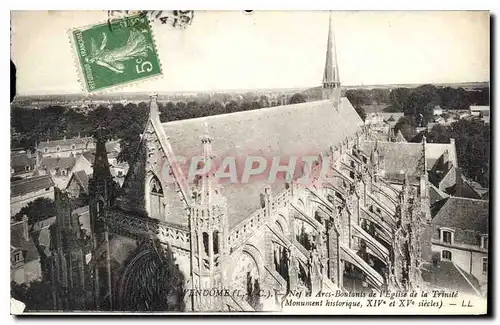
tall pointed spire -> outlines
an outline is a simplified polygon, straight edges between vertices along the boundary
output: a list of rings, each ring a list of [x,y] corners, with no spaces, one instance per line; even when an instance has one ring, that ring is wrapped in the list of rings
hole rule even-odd
[[[340,81],[338,68],[336,48],[334,35],[332,25],[331,13],[330,11],[329,22],[329,27],[327,45],[326,57],[324,73],[323,78],[323,99],[332,99],[337,109],[340,101]]]

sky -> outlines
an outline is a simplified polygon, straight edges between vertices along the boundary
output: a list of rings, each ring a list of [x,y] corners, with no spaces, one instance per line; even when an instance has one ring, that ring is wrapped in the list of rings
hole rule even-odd
[[[154,80],[145,80],[119,90],[125,92],[160,92],[284,88],[307,88],[321,85],[325,59],[329,13],[325,11],[256,11],[249,15],[239,11],[196,11],[192,25],[182,31],[166,25],[153,24],[153,31],[164,75]],[[355,11],[332,12],[332,23],[335,36],[340,78],[343,85],[364,85],[475,82],[489,81],[490,69],[490,18],[488,12],[474,11]],[[95,24],[107,20],[107,13],[103,11],[14,11],[11,15],[11,57],[17,68],[17,86],[19,95],[82,93],[76,68],[75,53],[69,40],[68,29]]]

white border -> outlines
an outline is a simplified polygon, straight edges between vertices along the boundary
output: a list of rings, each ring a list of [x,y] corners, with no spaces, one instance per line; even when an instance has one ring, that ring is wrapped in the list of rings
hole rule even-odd
[[[357,0],[312,0],[296,2],[277,0],[261,0],[247,1],[216,0],[204,1],[183,0],[155,1],[145,0],[137,1],[129,0],[111,1],[93,0],[79,1],[45,0],[43,1],[2,1],[0,14],[2,25],[0,32],[2,51],[2,62],[6,63],[10,56],[10,34],[9,30],[10,16],[9,10],[28,10],[57,9],[61,10],[120,9],[193,9],[216,10],[238,10],[249,9],[272,10],[323,10],[327,9],[338,10],[491,10],[494,15],[500,12],[498,8],[500,1],[496,0],[452,0],[448,1],[432,0],[417,0],[404,2],[400,0]],[[0,162],[2,192],[0,196],[1,205],[6,212],[10,203],[7,198],[10,190],[7,186],[10,182],[7,172],[10,162],[7,158],[7,151],[10,151],[10,128],[8,124],[10,120],[10,110],[7,104],[10,90],[9,83],[4,72],[2,80],[2,96],[4,105],[0,113],[0,119],[5,125],[0,128],[1,135],[0,140],[1,150],[4,154]],[[17,320],[10,316],[9,295],[9,283],[6,279],[10,277],[9,263],[10,259],[9,246],[6,241],[10,239],[10,230],[7,224],[7,213],[4,214],[4,225],[1,229],[4,243],[0,247],[2,254],[1,260],[3,261],[1,288],[3,289],[0,315],[10,324]],[[385,323],[389,321],[406,322],[412,319],[377,319],[349,320],[354,322]],[[174,322],[178,321],[189,322],[195,319],[171,318],[167,319],[151,318],[157,321],[166,322]],[[452,322],[456,319],[417,319],[421,322],[440,323],[448,321]],[[495,133],[491,135],[495,145],[492,153],[499,152],[500,142]],[[97,323],[108,323],[109,319],[87,319],[83,317],[79,320]],[[303,321],[300,319],[287,318],[279,319],[272,318],[272,322]],[[490,288],[494,291],[493,296],[497,296],[493,307],[498,314],[498,298],[496,288]],[[500,203],[498,190],[491,200]],[[133,317],[123,320],[132,321],[144,321],[140,318]],[[499,170],[498,158],[491,170]],[[494,233],[500,233],[498,229],[500,222],[496,221]],[[499,113],[494,113],[495,120],[491,123],[496,126]],[[26,324],[37,321],[33,318],[23,320]],[[491,92],[497,95],[497,85]],[[332,319],[326,321],[337,322],[341,319]],[[72,321],[67,318],[63,318],[58,321]],[[498,42],[498,33],[493,36]],[[268,321],[263,319],[253,318],[259,321]],[[498,268],[498,255],[495,259]],[[493,253],[498,254],[498,250],[494,249]],[[47,321],[54,321],[53,317]],[[492,75],[497,71],[491,71]],[[210,321],[218,321],[216,318]]]

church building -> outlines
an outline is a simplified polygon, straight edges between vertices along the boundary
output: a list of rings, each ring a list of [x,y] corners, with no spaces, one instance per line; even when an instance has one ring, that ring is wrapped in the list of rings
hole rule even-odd
[[[427,176],[426,143],[412,144],[412,158],[403,151],[389,160],[384,154],[400,147],[404,142],[380,142],[372,135],[347,98],[342,97],[334,36],[330,22],[322,87],[322,100],[164,123],[160,122],[156,95],[151,98],[149,118],[137,154],[119,191],[115,191],[103,143],[97,142],[93,176],[88,183],[92,237],[92,259],[89,263],[97,310],[128,311],[281,311],[283,297],[296,290],[313,294],[326,291],[363,292],[417,289],[426,285],[422,278],[423,265],[431,262],[431,218],[429,204],[429,183]],[[299,176],[283,176],[281,181],[254,180],[244,184],[218,182],[215,174],[210,172],[191,181],[179,164],[180,158],[201,157],[203,164],[225,157],[246,157],[250,155],[265,157],[318,157],[311,165],[299,167],[305,174],[308,167],[313,181],[304,184],[298,181]],[[318,170],[326,164],[326,176]]]

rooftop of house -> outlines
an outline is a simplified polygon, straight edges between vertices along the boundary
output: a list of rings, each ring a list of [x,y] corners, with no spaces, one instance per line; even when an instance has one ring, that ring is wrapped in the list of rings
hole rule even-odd
[[[26,166],[30,166],[32,170],[36,163],[36,157],[24,152],[20,153],[11,153],[11,167],[15,170],[25,170]]]
[[[422,278],[433,287],[444,288],[451,290],[457,290],[462,293],[471,294],[477,294],[480,290],[480,286],[478,280],[473,276],[469,274],[451,261],[439,261],[439,256],[433,256],[436,260],[435,264],[429,264],[424,266],[424,270],[422,272]]]
[[[444,199],[448,197],[449,195],[442,191],[431,183],[430,182],[429,191],[430,204],[431,206],[435,203]]]
[[[54,183],[50,175],[41,175],[43,176],[32,177],[12,182],[10,186],[11,190],[11,197],[15,197],[42,189],[46,188],[50,188],[54,186]]]
[[[475,105],[471,105],[470,108],[470,110],[475,111],[488,111],[490,110],[490,106],[483,106]]]
[[[379,153],[379,167],[384,173],[384,177],[389,180],[400,181],[404,179],[406,173],[410,181],[414,181],[423,174],[423,165],[420,167],[423,157],[423,145],[419,143],[395,142],[383,141],[364,141],[361,145],[361,149],[365,154],[370,155],[376,148]]]
[[[23,222],[17,222],[15,223],[11,223],[11,247],[14,247],[19,250],[23,251],[24,260],[26,264],[31,261],[39,258],[38,250],[37,250],[36,246],[29,234],[27,238],[25,236],[23,226],[24,228]]]
[[[93,138],[91,137],[77,137],[73,138],[55,140],[51,140],[43,141],[38,144],[37,149],[40,150],[47,148],[51,148],[59,146],[62,148],[73,145],[86,145],[86,144],[94,142]]]
[[[41,161],[39,167],[39,168],[51,170],[63,170],[61,169],[67,170],[73,168],[76,162],[76,158],[74,157],[44,157]]]
[[[379,141],[364,141],[361,146],[361,150],[368,155],[376,148],[379,150],[380,166],[385,172],[385,177],[389,179],[400,180],[404,177],[406,171],[410,180],[421,175],[423,171],[420,166],[423,156],[423,143],[418,143]],[[425,143],[425,154],[427,165],[427,169],[431,169],[447,149],[450,161],[456,162],[455,147],[453,142],[449,144]]]
[[[163,123],[162,126],[175,155],[189,159],[200,155],[202,151],[200,137],[207,132],[213,138],[212,145],[212,152],[219,157],[235,157],[237,161],[248,156],[273,157],[278,155],[282,157],[297,156],[316,156],[327,151],[331,147],[337,145],[348,137],[353,137],[362,125],[362,121],[347,98],[342,98],[338,110],[330,100],[324,100],[211,116],[193,119]],[[270,184],[262,180],[251,181],[247,184],[223,184],[221,192],[227,199],[230,228],[233,227],[261,207],[260,195],[266,186],[270,185],[274,196],[286,187],[283,181]],[[126,178],[124,188],[128,187]],[[183,211],[179,211],[179,215],[184,215]]]
[[[489,202],[490,201],[458,197],[449,197],[443,200],[444,202],[439,209],[433,209],[433,215],[432,224],[450,228],[472,231],[483,234],[487,234],[489,229],[489,211],[490,209]]]
[[[73,173],[68,182],[68,187],[73,180],[75,181],[83,188],[84,192],[88,194],[88,190],[89,176],[82,170],[81,170]]]

